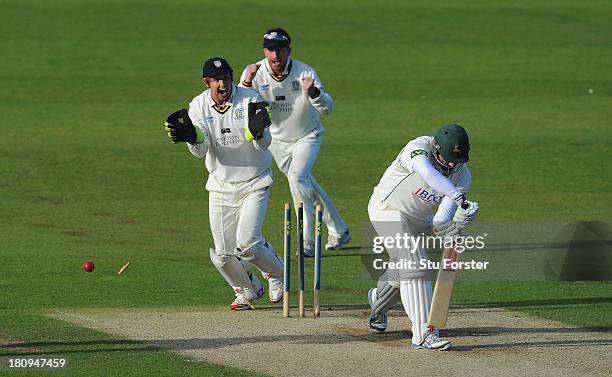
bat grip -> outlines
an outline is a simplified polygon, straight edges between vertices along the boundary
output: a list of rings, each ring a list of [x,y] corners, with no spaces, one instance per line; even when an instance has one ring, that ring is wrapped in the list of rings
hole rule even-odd
[[[461,207],[463,210],[467,210],[469,207],[469,203],[468,205],[467,201],[463,201],[461,205]]]

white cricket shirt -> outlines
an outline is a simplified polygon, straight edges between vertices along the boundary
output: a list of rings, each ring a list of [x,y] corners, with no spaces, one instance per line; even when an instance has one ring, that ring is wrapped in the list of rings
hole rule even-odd
[[[444,212],[449,212],[449,214],[444,214],[445,220],[449,220],[450,212],[457,208],[451,198],[445,198],[451,192],[443,192],[437,191],[416,172],[413,165],[417,158],[427,158],[432,165],[436,163],[434,159],[435,145],[433,136],[422,136],[411,141],[404,147],[397,157],[386,170],[379,183],[374,189],[374,196],[388,207],[399,210],[415,221],[431,223],[433,219],[433,209],[442,203],[443,197],[446,206],[455,206],[451,208],[444,208]],[[439,182],[429,182],[437,187],[447,187],[466,193],[471,185],[471,175],[466,164],[461,164],[454,172],[447,177],[437,174],[433,178]],[[450,180],[451,185],[443,180]]]
[[[323,127],[320,121],[320,113],[330,114],[332,110],[333,104],[332,96],[325,92],[324,87],[315,71],[310,66],[295,59],[289,59],[285,68],[285,75],[280,79],[274,76],[266,58],[255,64],[261,64],[252,82],[252,88],[260,94],[265,100],[271,104],[272,114],[272,124],[270,128],[271,134],[274,140],[293,141],[301,138],[311,132],[318,134],[323,133]],[[314,78],[314,84],[320,91],[319,96],[313,99],[302,92],[302,84],[301,77],[310,76]],[[246,69],[241,76],[240,85],[242,85],[246,74]]]
[[[222,107],[218,106],[211,97],[210,90],[206,90],[192,100],[189,106],[189,115],[194,125],[202,130],[204,135],[204,142],[196,145],[186,143],[191,153],[197,157],[205,159],[205,164],[209,174],[224,182],[236,183],[249,181],[271,170],[272,155],[267,149],[271,141],[269,130],[265,129],[263,138],[248,143],[245,137],[244,130],[248,123],[248,103],[262,101],[261,97],[253,90],[232,85],[232,95],[228,102]]]

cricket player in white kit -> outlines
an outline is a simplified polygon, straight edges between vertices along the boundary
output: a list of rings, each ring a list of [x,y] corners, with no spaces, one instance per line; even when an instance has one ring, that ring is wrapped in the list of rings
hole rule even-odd
[[[270,115],[259,94],[249,89],[238,87],[232,83],[233,71],[225,59],[217,57],[206,61],[203,67],[203,82],[207,89],[191,101],[188,112],[184,109],[173,114],[166,120],[166,128],[173,142],[186,142],[189,151],[195,156],[205,160],[205,166],[209,173],[206,188],[209,192],[209,219],[215,247],[209,253],[213,264],[233,289],[236,297],[230,307],[234,310],[244,310],[252,308],[251,301],[260,298],[263,294],[262,283],[250,271],[250,262],[260,270],[269,283],[269,300],[275,304],[283,298],[283,264],[262,234],[262,228],[269,201],[269,189],[273,182],[271,170],[272,156],[268,150],[271,140],[269,129]]]
[[[368,207],[369,217],[379,237],[393,237],[406,234],[413,237],[428,236],[434,226],[434,233],[439,237],[456,237],[472,222],[478,211],[478,203],[466,201],[466,195],[471,183],[471,175],[467,165],[470,147],[468,137],[464,128],[456,124],[450,124],[439,129],[435,136],[423,136],[410,141],[387,169],[375,188]],[[386,248],[390,262],[406,260],[415,262],[415,268],[387,269],[379,279],[377,288],[370,289],[368,299],[372,309],[369,325],[372,332],[381,333],[387,329],[387,311],[401,302],[412,323],[412,348],[446,350],[452,345],[438,336],[438,331],[428,326],[428,317],[432,301],[432,270],[418,267],[419,260],[427,258],[427,252],[420,243],[410,249],[403,245]],[[437,206],[435,216],[433,210]]]
[[[329,196],[317,182],[312,174],[312,168],[320,150],[323,127],[320,121],[320,114],[331,114],[333,105],[332,97],[325,91],[324,87],[316,73],[309,65],[289,57],[291,50],[291,40],[285,29],[275,28],[265,33],[263,43],[264,59],[246,67],[241,76],[241,86],[252,88],[271,104],[272,114],[272,124],[270,128],[272,137],[271,152],[280,170],[287,176],[295,207],[302,201],[304,205],[304,255],[314,257],[314,204],[320,204],[323,208],[323,220],[327,226],[329,235],[326,249],[338,249],[351,240],[347,225],[338,212]]]

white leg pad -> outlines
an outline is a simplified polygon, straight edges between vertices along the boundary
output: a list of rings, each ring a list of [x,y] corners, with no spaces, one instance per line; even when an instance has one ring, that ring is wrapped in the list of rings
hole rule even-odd
[[[385,314],[394,307],[400,303],[401,303],[400,294],[399,282],[378,281],[377,290],[377,296],[375,301],[371,308],[371,313],[375,315]]]
[[[283,263],[275,253],[272,247],[265,240],[252,246],[244,250],[236,248],[235,255],[253,264],[267,276],[274,278],[281,278],[284,272]]]
[[[236,256],[230,255],[217,255],[213,249],[210,249],[210,258],[213,264],[224,278],[234,289],[238,287],[243,289],[243,291],[249,300],[253,300],[257,298],[256,293],[248,274],[240,260]]]
[[[413,336],[411,341],[415,344],[421,344],[428,333],[428,315],[431,307],[432,299],[432,285],[430,280],[406,280],[400,282],[400,293],[403,306],[412,323],[412,330]]]

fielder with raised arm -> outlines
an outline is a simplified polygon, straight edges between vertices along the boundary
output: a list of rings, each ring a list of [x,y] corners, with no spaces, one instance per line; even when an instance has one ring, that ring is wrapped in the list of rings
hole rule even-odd
[[[290,58],[291,48],[291,39],[285,29],[277,28],[266,31],[263,40],[263,50],[265,58],[258,62],[247,66],[241,76],[240,86],[252,88],[271,104],[272,114],[272,124],[270,128],[272,139],[270,150],[279,168],[287,177],[296,210],[300,201],[304,204],[304,256],[314,257],[314,208],[316,202],[323,207],[323,221],[328,227],[328,239],[325,249],[339,249],[350,240],[348,226],[339,214],[328,194],[317,182],[311,172],[321,146],[321,140],[324,129],[320,121],[320,114],[328,114],[332,113],[333,101],[331,95],[325,91],[322,83],[313,68],[303,62]]]
[[[467,165],[470,146],[468,136],[464,128],[457,124],[450,124],[440,128],[435,135],[418,137],[407,144],[388,168],[375,188],[368,207],[369,217],[378,236],[395,238],[398,234],[416,237],[430,234],[433,225],[436,236],[444,238],[456,236],[473,221],[478,211],[478,203],[466,201],[466,195],[471,183],[471,175]],[[428,326],[428,317],[432,301],[432,270],[419,267],[419,261],[427,256],[427,251],[419,242],[411,248],[400,246],[386,247],[390,262],[407,260],[415,262],[415,268],[397,269],[388,269],[380,276],[377,287],[367,292],[371,310],[369,325],[372,332],[381,333],[387,329],[387,311],[401,302],[412,323],[412,347],[418,349],[448,350],[451,346],[450,342],[439,337],[438,331]],[[437,206],[437,210],[434,217],[433,209]]]
[[[232,310],[252,309],[251,301],[263,296],[263,287],[258,278],[251,273],[248,261],[260,269],[269,283],[269,298],[272,303],[278,303],[283,297],[283,264],[262,234],[262,228],[268,205],[270,187],[273,183],[271,169],[272,157],[268,149],[272,138],[269,131],[270,119],[268,106],[257,93],[249,89],[238,87],[232,83],[233,71],[225,59],[217,57],[206,61],[203,67],[203,83],[208,88],[189,103],[189,111],[182,109],[170,115],[166,121],[166,129],[173,142],[186,142],[189,151],[195,156],[205,160],[205,166],[209,173],[206,188],[209,192],[209,219],[215,247],[209,253],[213,264],[234,290],[235,300],[230,306]]]

